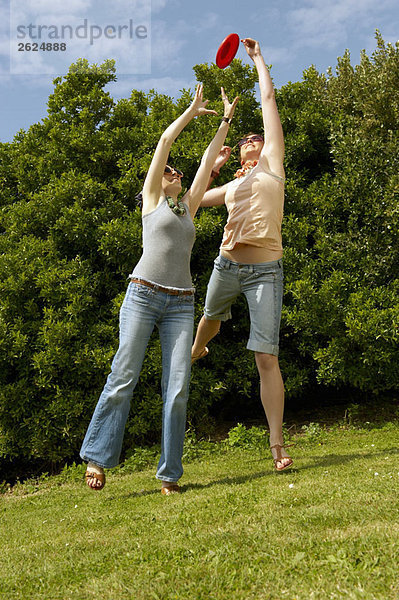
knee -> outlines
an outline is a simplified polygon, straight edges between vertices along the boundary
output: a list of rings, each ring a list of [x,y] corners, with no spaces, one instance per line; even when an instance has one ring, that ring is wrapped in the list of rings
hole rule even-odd
[[[111,373],[105,385],[104,390],[109,402],[113,404],[121,404],[131,399],[137,380],[132,374],[127,374],[123,376],[113,373]]]
[[[173,398],[166,399],[166,403],[165,407],[166,411],[171,414],[176,415],[185,414],[186,410],[188,397],[186,393],[181,393],[171,397]]]
[[[274,355],[260,352],[255,352],[256,363],[258,368],[259,372],[267,372],[279,367],[278,366],[278,357]]]

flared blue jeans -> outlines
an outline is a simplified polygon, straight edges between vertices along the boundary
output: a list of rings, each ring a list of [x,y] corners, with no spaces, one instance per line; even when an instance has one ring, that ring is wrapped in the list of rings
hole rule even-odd
[[[85,437],[80,454],[83,460],[92,462],[104,468],[115,467],[119,462],[125,428],[135,387],[139,377],[149,339],[155,327],[159,330],[162,352],[162,393],[163,403],[161,453],[156,476],[160,480],[176,483],[183,473],[182,458],[186,421],[186,414],[191,366],[191,348],[193,339],[194,295],[171,295],[143,285],[131,282],[127,290],[120,312],[120,340],[118,350],[113,360],[110,374],[99,399]]]

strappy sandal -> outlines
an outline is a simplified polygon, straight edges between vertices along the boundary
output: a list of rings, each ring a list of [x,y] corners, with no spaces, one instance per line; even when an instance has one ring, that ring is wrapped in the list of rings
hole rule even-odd
[[[180,486],[177,484],[170,484],[172,485],[164,486],[161,489],[161,494],[164,495],[168,496],[173,494],[176,493],[180,493]]]
[[[201,359],[205,357],[209,354],[209,350],[208,347],[205,346],[203,350],[199,355],[191,357],[191,364],[193,365],[196,361]]]
[[[294,460],[290,457],[283,457],[282,454],[282,449],[285,448],[283,449],[293,446],[294,444],[283,445],[277,444],[272,445],[274,446],[270,446],[270,449],[276,449],[276,458],[272,458],[275,466],[276,471],[279,472],[284,470],[292,466]],[[291,461],[279,468],[277,467],[277,463],[282,461],[285,459],[289,459],[289,461]]]
[[[105,473],[98,473],[91,471],[87,470],[85,474],[86,482],[89,488],[93,490],[97,490],[98,491],[104,488],[105,484]],[[100,482],[101,485],[97,485],[93,486],[89,484],[89,479],[95,479]]]

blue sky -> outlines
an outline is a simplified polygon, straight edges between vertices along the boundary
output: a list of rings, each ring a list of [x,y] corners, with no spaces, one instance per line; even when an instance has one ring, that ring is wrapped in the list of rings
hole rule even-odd
[[[133,88],[147,91],[152,88],[177,98],[182,88],[194,88],[195,80],[192,68],[197,63],[214,62],[217,48],[226,35],[235,31],[241,37],[252,37],[259,40],[266,62],[272,65],[272,74],[276,88],[290,81],[301,81],[303,70],[314,64],[319,71],[325,72],[329,66],[334,68],[346,49],[350,49],[352,64],[358,64],[362,48],[370,55],[375,49],[375,29],[379,29],[385,41],[395,43],[399,36],[399,14],[397,0],[275,0],[253,0],[247,3],[223,0],[112,0],[0,0],[0,106],[1,110],[0,141],[11,141],[20,128],[26,129],[46,115],[46,102],[53,88],[52,80],[56,74],[66,68],[62,63],[75,55],[56,53],[16,53],[15,29],[17,24],[34,23],[35,13],[42,23],[79,25],[86,19],[91,23],[112,25],[114,34],[90,44],[88,40],[70,40],[68,50],[88,58],[92,62],[100,63],[106,55],[116,59],[118,81],[107,88],[116,100],[129,96]],[[131,32],[138,26],[146,27],[147,35],[144,40],[143,28],[139,41],[136,35],[116,37],[117,25],[127,23],[131,19]],[[249,61],[244,49],[240,48],[236,57]]]

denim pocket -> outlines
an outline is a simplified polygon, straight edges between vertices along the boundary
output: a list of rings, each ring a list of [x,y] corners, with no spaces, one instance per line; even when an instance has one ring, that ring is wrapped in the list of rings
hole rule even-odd
[[[179,304],[185,306],[194,306],[194,294],[190,295],[180,295],[179,298]]]
[[[226,268],[226,263],[221,261],[221,256],[218,256],[214,261],[214,267],[217,271],[222,272],[226,272],[224,271],[228,270],[230,269]]]
[[[145,300],[152,296],[155,292],[155,290],[154,289],[139,283],[135,283],[133,284],[132,295],[133,293],[133,298],[137,298],[139,299],[141,298]]]
[[[274,264],[270,266],[265,266],[261,267],[254,264],[254,275],[257,277],[263,277],[267,280],[279,280],[283,278],[283,270],[282,266],[279,261],[279,264]]]
[[[220,264],[220,257],[218,256],[214,261],[214,266],[217,268],[221,269],[223,268]]]

